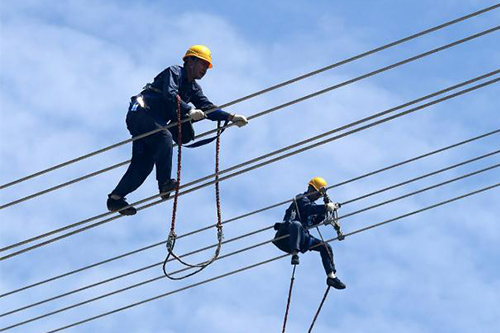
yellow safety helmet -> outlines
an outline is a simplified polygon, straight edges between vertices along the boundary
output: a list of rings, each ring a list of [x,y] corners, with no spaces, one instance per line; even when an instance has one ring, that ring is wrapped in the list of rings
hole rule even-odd
[[[308,185],[310,185],[316,189],[317,191],[321,191],[322,189],[326,189],[327,185],[327,183],[325,179],[321,177],[315,177],[309,181]]]
[[[207,61],[209,64],[209,68],[213,67],[212,63],[211,52],[209,48],[203,45],[192,45],[186,52],[183,58],[185,61],[186,57],[190,57],[192,56]]]

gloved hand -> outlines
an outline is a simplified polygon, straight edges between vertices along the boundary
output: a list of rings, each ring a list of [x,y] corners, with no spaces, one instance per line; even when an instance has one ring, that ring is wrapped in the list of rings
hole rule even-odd
[[[194,121],[200,120],[204,118],[205,118],[205,114],[202,110],[196,109],[191,109],[188,114],[189,118]]]
[[[240,127],[244,126],[248,124],[248,121],[246,117],[242,115],[240,115],[234,114],[231,120],[236,126]]]
[[[332,212],[340,208],[340,204],[338,203],[333,203],[331,202],[326,204],[326,207],[329,212]]]

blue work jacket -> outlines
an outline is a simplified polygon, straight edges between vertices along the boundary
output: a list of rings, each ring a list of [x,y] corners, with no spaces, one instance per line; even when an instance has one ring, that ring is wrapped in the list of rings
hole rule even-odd
[[[164,126],[169,122],[177,120],[177,95],[181,96],[180,110],[181,108],[181,116],[185,117],[192,108],[188,103],[192,103],[196,108],[205,111],[211,109],[215,106],[203,93],[202,89],[195,80],[188,82],[185,68],[181,66],[175,65],[167,68],[156,76],[152,84],[153,89],[147,89],[142,92],[147,108],[146,112],[155,119],[155,121]],[[230,116],[230,114],[220,109],[207,114],[207,118],[215,121],[219,120],[226,121]]]
[[[299,221],[306,230],[310,227],[319,223],[324,220],[326,213],[326,209],[324,204],[316,204],[308,197],[303,193],[302,195],[298,195],[285,212],[284,221]],[[297,211],[297,206],[298,208],[298,214]]]

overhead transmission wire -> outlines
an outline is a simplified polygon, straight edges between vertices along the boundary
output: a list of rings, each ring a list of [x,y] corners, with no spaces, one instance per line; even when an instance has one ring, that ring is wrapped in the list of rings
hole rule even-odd
[[[94,320],[100,318],[150,302],[183,291],[229,276],[269,263],[288,256],[290,254],[284,254],[279,256],[231,271],[193,284],[171,291],[134,303],[88,318],[48,332],[46,333],[51,333],[61,331],[71,327],[77,326]],[[500,182],[495,184],[443,201],[437,203],[384,221],[359,229],[349,233],[345,233],[343,237],[349,237],[356,234],[394,222],[413,215],[421,213],[458,200],[487,191],[500,186]],[[23,325],[42,318],[37,317],[6,327],[0,329],[0,331],[3,331]],[[338,239],[336,237],[326,241],[328,243]],[[318,244],[314,246],[319,246],[322,244]]]
[[[425,35],[442,29],[488,12],[498,8],[500,4],[496,4],[480,10],[419,32],[387,44],[381,46],[349,58],[299,76],[245,96],[224,104],[218,107],[211,109],[207,113],[212,112],[219,108],[225,108],[266,93],[286,86],[309,77],[313,76],[365,57],[406,42]],[[142,136],[138,136],[100,149],[56,165],[32,174],[23,177],[0,186],[0,190],[39,176],[96,155],[107,151],[125,144],[156,133],[164,129],[160,129],[146,133]],[[168,125],[165,129],[176,125],[176,122]]]
[[[500,26],[498,26],[457,41],[415,56],[411,57],[399,62],[343,82],[326,88],[316,92],[277,106],[255,114],[247,118],[250,120],[265,115],[278,110],[320,95],[330,91],[355,82],[369,77],[410,62],[459,44],[495,31],[499,30]],[[114,212],[107,212],[86,220],[81,221],[75,224],[58,229],[51,234],[66,230],[75,226],[91,222],[91,221],[114,214]],[[48,189],[8,203],[0,206],[0,209],[6,208],[46,193],[50,192],[52,190]],[[120,210],[126,209],[135,204],[140,204],[144,202],[149,201],[162,195],[163,193],[139,201],[121,209]],[[188,184],[184,184],[182,187],[190,186],[207,179],[211,177],[205,177]],[[19,243],[13,244],[13,246],[0,249],[1,252],[26,243]],[[63,188],[61,185],[57,185],[51,189],[57,189]],[[63,184],[62,185],[75,183],[75,181],[70,181]],[[113,167],[109,167],[103,170],[109,171]],[[232,125],[222,126],[222,129],[226,128]],[[125,162],[121,162],[120,165],[124,165]],[[43,237],[49,236],[46,233]],[[212,131],[206,132],[211,134]],[[246,162],[250,164],[254,162]],[[226,172],[230,170],[225,170]]]
[[[328,187],[328,190],[342,186],[392,169],[401,166],[405,165],[430,156],[441,153],[454,148],[500,133],[500,128],[492,131],[434,150],[396,163],[364,174],[339,183],[334,184]],[[33,283],[0,295],[0,298],[4,297],[36,287],[78,273],[133,255],[153,248],[159,246],[166,244],[166,240],[156,243],[103,260],[56,276]],[[284,201],[237,216],[222,222],[224,224],[232,222],[275,208],[291,202],[293,200],[289,199]],[[211,229],[215,224],[177,236],[178,239]]]
[[[430,186],[408,193],[352,212],[337,218],[337,220],[344,219],[381,206],[443,186],[500,167],[500,163],[492,165]],[[80,288],[34,303],[0,314],[0,318],[6,316],[46,303],[74,294],[78,292],[98,286],[157,266],[159,266],[164,262],[159,262],[139,269]],[[417,177],[361,196],[341,203],[343,207],[351,203],[410,183],[439,173],[445,171],[476,161],[482,158],[491,156],[500,153],[500,150],[481,156]],[[98,300],[153,282],[165,277],[162,275],[159,277],[153,278],[88,300],[79,303],[65,308],[52,313],[53,314],[57,313]],[[273,225],[268,227],[262,228],[240,236],[224,241],[224,243],[228,243],[268,230],[272,229]],[[275,239],[273,239],[245,248],[247,249],[240,250],[221,256],[221,259],[267,244]],[[181,256],[184,257],[213,248],[218,244],[214,244]],[[195,267],[189,267],[176,271],[171,274],[176,274]],[[318,228],[318,232],[321,234]]]
[[[248,164],[254,163],[261,160],[303,144],[316,140],[320,138],[362,123],[367,121],[410,105],[415,104],[424,100],[455,89],[497,74],[500,72],[500,70],[496,70],[491,72],[463,82],[449,87],[440,91],[428,95],[391,109],[375,114],[371,116],[327,132],[322,134],[286,147],[239,164],[224,170],[218,174],[223,174],[242,167]],[[0,249],[1,252],[32,242],[83,224],[114,214],[113,212],[108,212],[59,228],[40,235],[11,245]],[[189,183],[182,185],[181,188],[188,187],[205,180],[210,179],[216,175],[212,174]],[[133,203],[126,207],[144,203],[160,196],[162,194],[158,194]],[[122,217],[118,216],[115,219]]]
[[[218,181],[220,182],[280,160],[308,150],[352,134],[375,126],[419,110],[423,109],[427,107],[441,102],[464,94],[500,81],[500,78],[495,78],[449,95],[410,109],[360,127],[296,150],[292,152],[279,156],[268,161],[263,162],[220,178]],[[118,219],[122,216],[120,215],[106,219],[56,237],[51,239],[9,254],[2,257],[0,257],[0,261],[13,257],[26,252],[70,236],[90,229],[108,222]],[[179,196],[195,191],[215,183],[215,181],[210,181],[203,184],[179,193]],[[143,209],[148,208],[163,202],[163,200],[159,200],[137,208],[138,211]],[[0,250],[3,251],[27,243],[24,241]],[[157,197],[160,195],[156,195],[131,204],[134,205]],[[218,174],[224,173],[224,170]]]
[[[328,87],[313,93],[294,100],[249,116],[248,121],[268,114],[292,105],[318,96],[325,93],[370,77],[411,62],[460,44],[496,31],[500,29],[500,25],[454,42],[442,46],[431,50],[406,59],[404,60],[357,77]],[[20,203],[25,201],[75,183],[78,181],[89,178],[87,175],[50,188],[10,202],[0,206],[0,210]],[[115,166],[121,166],[126,164],[131,160],[127,161],[121,162],[113,166],[91,173],[92,176],[114,169]],[[202,133],[199,137],[217,132],[217,129]],[[221,127],[222,130],[233,125],[232,124]]]
[[[260,116],[276,110],[305,100],[339,87],[356,81],[362,78],[365,78],[380,72],[420,58],[466,41],[500,29],[500,25],[496,27],[468,37],[463,39],[415,56],[394,64],[369,73],[333,86],[327,88],[305,96],[295,100],[250,116],[249,118]],[[24,245],[35,240],[46,237],[51,235],[92,221],[98,219],[114,214],[114,212],[107,212],[79,222],[57,229],[53,231],[28,240],[13,244],[10,246],[0,249],[0,252],[8,250],[21,245]],[[163,193],[136,202],[122,209],[149,201],[162,195]],[[197,183],[210,178],[214,176],[211,175],[187,184],[184,184],[182,187],[190,186]],[[256,159],[246,162],[246,164],[266,158],[269,154]],[[245,163],[229,169],[224,170],[223,173],[245,165]],[[499,71],[495,71],[485,75],[490,76],[495,74]],[[471,82],[480,79],[478,78],[469,81]],[[277,151],[274,154],[281,152]]]

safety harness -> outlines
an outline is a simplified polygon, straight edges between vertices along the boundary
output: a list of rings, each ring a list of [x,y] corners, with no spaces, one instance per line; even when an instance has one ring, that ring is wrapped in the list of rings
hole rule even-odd
[[[183,144],[187,144],[195,139],[195,133],[194,129],[190,120],[186,121],[181,121],[180,124],[181,130],[179,133],[178,128],[174,127],[168,128],[172,135],[173,140],[179,145]],[[184,145],[185,148],[194,148],[202,146],[210,143],[217,139],[217,136],[223,133],[227,127],[229,120],[226,120],[223,125],[219,133],[212,137],[204,139],[198,141],[188,145]],[[135,98],[139,98],[143,99],[143,92],[153,92],[161,95],[162,91],[155,87],[150,83],[148,83],[143,87],[143,91]],[[177,105],[178,111],[180,114],[180,105]],[[147,105],[143,105],[143,108],[149,109]],[[180,99],[179,95],[176,96]],[[179,125],[179,119],[178,122]]]
[[[325,218],[325,224],[331,224],[337,233],[337,237],[340,241],[346,239],[342,232],[340,224],[338,220],[338,213],[336,209],[332,212],[327,210]],[[291,300],[293,286],[295,278],[296,265],[294,263],[293,267],[290,284],[283,323],[282,329],[282,333],[285,333],[288,316]],[[327,285],[327,288],[320,304],[311,324],[309,328],[308,333],[312,332],[312,330],[322,308],[331,287]],[[320,236],[323,245],[326,249],[330,257],[331,262],[333,263],[333,258],[331,252],[330,252],[318,227],[318,224],[314,225]],[[332,202],[325,191],[322,193],[325,206]],[[295,210],[300,220],[302,220],[300,214],[296,198],[294,197]]]
[[[182,142],[178,142],[177,169],[177,179],[174,196],[171,227],[167,241],[167,249],[168,253],[163,263],[163,273],[169,278],[173,280],[180,280],[196,274],[208,266],[218,258],[221,248],[223,238],[222,221],[220,204],[219,181],[219,163],[220,141],[220,136],[223,130],[221,130],[220,121],[218,121],[216,139],[215,175],[215,188],[217,212],[217,233],[218,243],[213,256],[209,260],[196,264],[191,264],[186,262],[173,252],[175,245],[177,236],[175,232],[175,227],[177,207],[181,176]],[[196,270],[181,277],[175,277],[167,272],[166,265],[171,256],[184,265],[190,268],[196,268]],[[177,95],[177,137],[182,139],[181,113],[180,106],[181,99],[179,95]]]

